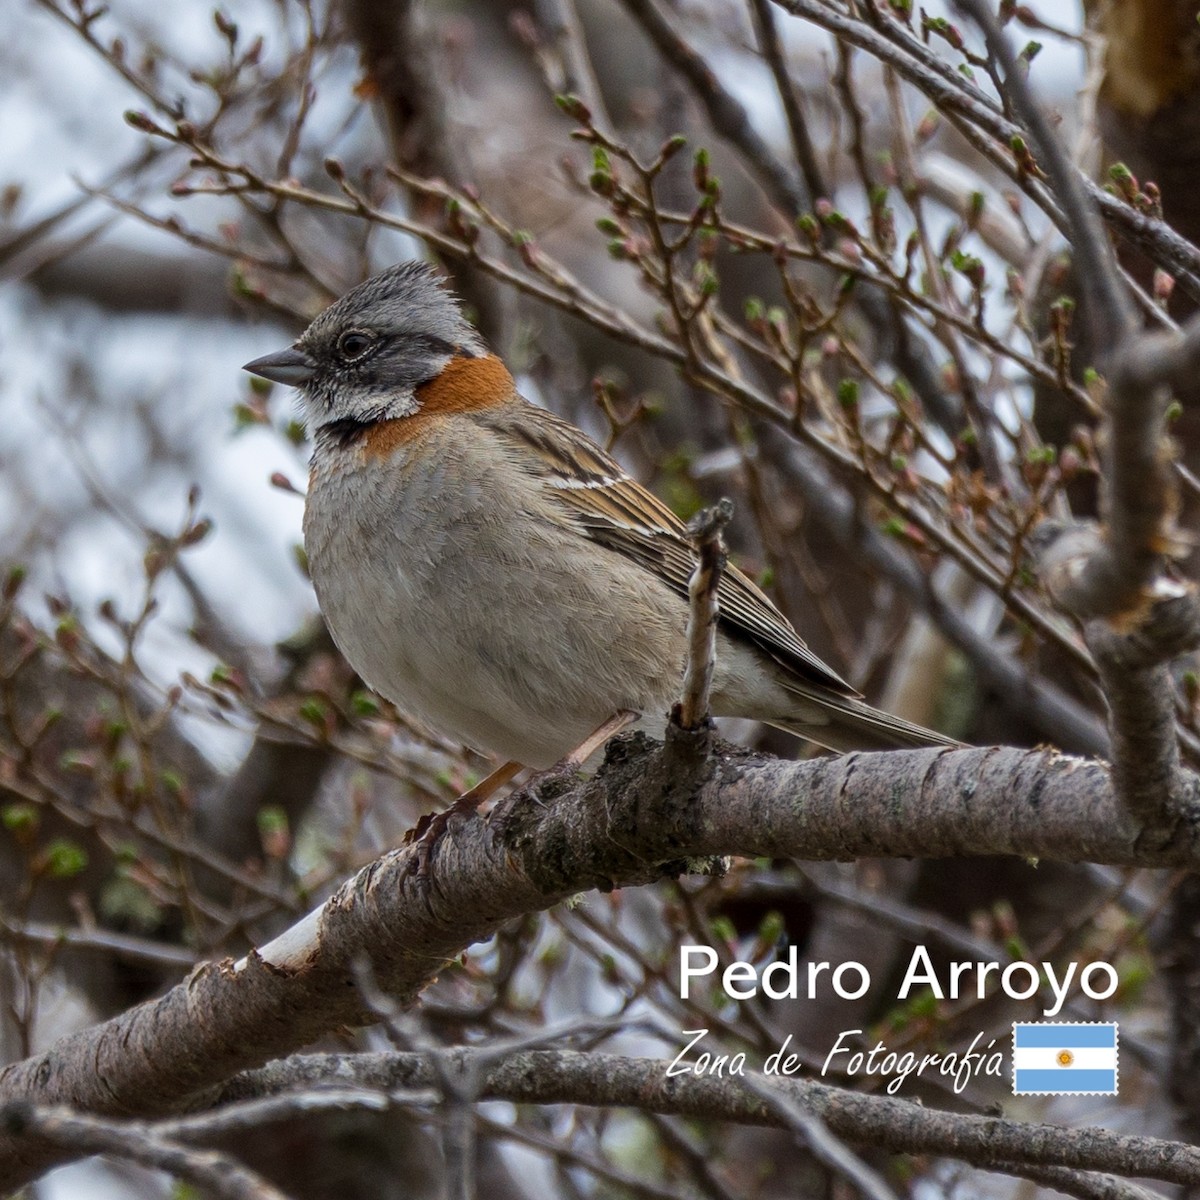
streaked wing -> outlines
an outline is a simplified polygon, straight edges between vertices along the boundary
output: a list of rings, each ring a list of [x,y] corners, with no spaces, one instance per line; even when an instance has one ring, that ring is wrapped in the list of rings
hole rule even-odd
[[[493,409],[479,415],[494,431],[535,451],[532,457],[567,514],[594,541],[636,560],[685,598],[697,560],[683,523],[663,502],[626,474],[620,465],[573,425],[533,405],[521,408],[519,421]],[[730,564],[723,574],[719,590],[720,620],[727,633],[747,638],[807,682],[853,698],[860,695],[810,651],[769,598],[739,570]]]

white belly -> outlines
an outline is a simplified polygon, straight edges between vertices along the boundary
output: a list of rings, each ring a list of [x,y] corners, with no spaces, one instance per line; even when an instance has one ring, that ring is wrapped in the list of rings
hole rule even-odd
[[[333,638],[356,671],[374,689],[440,733],[483,751],[539,768],[554,764],[619,709],[639,711],[658,730],[678,692],[683,663],[684,604],[650,576],[635,580],[635,596],[614,588],[604,550],[579,537],[576,553],[564,554],[552,525],[519,541],[509,538],[497,552],[496,511],[482,486],[454,511],[418,498],[441,494],[435,468],[400,491],[377,465],[353,471],[314,471],[305,518],[305,539],[314,586]],[[631,629],[630,605],[651,617]]]

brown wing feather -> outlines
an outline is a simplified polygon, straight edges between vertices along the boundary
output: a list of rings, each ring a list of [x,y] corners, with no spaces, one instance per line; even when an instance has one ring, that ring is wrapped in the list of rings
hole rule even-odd
[[[521,461],[533,463],[551,486],[555,498],[583,532],[599,544],[629,556],[659,576],[684,598],[697,561],[683,523],[663,502],[625,473],[621,466],[575,426],[535,406],[523,404],[519,418],[507,407],[480,413],[478,419],[499,434],[537,452],[533,456],[522,452]],[[805,681],[855,699],[860,695],[812,652],[766,595],[736,567],[728,565],[719,587],[720,621],[727,634],[747,638]]]

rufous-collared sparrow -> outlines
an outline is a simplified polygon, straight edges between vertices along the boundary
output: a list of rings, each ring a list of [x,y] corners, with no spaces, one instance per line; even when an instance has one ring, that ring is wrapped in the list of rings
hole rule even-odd
[[[336,643],[369,686],[445,735],[535,769],[554,765],[618,712],[633,712],[660,732],[680,690],[686,655],[687,592],[697,558],[681,520],[578,428],[521,398],[504,363],[488,350],[433,271],[421,262],[405,262],[363,282],[319,315],[291,348],[248,363],[247,371],[300,390],[314,446],[304,520],[305,546],[318,600]],[[764,593],[731,564],[723,576],[711,706],[714,714],[759,719],[835,751],[958,744],[872,707],[810,650]]]

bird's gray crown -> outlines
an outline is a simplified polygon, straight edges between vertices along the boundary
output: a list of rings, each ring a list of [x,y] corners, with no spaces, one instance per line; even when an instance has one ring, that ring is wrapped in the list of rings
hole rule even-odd
[[[484,342],[463,316],[457,301],[430,266],[417,260],[398,264],[360,283],[316,317],[291,349],[253,361],[246,370],[300,388],[310,430],[349,424],[359,426],[414,413],[418,407],[414,390],[438,375],[450,359],[460,354],[475,356],[488,353]]]
[[[387,336],[398,336],[418,343],[423,339],[437,352],[460,350],[475,354],[487,352],[479,336],[463,317],[458,302],[429,264],[419,261],[400,263],[366,280],[348,292],[314,319],[298,343],[311,352],[327,348],[348,330],[361,328]]]

